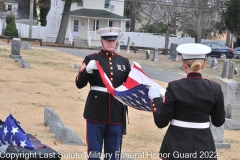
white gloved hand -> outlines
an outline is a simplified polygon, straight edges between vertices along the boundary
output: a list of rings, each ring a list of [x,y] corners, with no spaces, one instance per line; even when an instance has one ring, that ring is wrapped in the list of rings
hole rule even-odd
[[[90,61],[87,66],[86,69],[87,73],[93,74],[91,73],[93,73],[93,69],[98,70],[95,60],[90,60]]]
[[[148,95],[151,100],[155,98],[160,97],[160,92],[157,88],[153,87],[150,87],[148,93]]]

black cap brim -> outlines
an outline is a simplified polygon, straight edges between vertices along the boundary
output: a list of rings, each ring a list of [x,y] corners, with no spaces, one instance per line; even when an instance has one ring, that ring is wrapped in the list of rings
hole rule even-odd
[[[102,36],[102,39],[112,41],[117,40],[118,36]]]

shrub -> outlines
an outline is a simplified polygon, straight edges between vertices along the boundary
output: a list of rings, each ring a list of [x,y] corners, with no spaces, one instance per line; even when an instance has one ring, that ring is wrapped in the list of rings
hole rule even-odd
[[[14,15],[9,15],[6,17],[6,21],[7,25],[3,33],[5,36],[9,36],[18,37],[18,31],[16,27],[15,19]]]

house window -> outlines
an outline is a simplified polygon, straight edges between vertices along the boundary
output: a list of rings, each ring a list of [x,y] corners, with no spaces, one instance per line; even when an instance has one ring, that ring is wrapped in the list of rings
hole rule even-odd
[[[79,24],[79,20],[74,20],[73,30],[74,32],[78,32]]]
[[[12,11],[12,5],[8,5],[8,6],[7,10],[10,11]]]
[[[113,21],[109,21],[109,27],[113,27]]]
[[[78,1],[77,6],[83,6],[83,1],[79,2]]]
[[[94,20],[93,31],[95,31],[95,27],[96,25],[96,30],[100,29],[99,28],[99,20]]]
[[[110,0],[105,0],[104,7],[104,8],[108,8],[110,4]]]

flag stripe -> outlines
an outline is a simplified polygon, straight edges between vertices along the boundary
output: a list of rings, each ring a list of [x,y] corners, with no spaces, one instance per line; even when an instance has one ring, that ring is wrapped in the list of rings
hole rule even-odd
[[[102,80],[107,89],[111,94],[115,95],[114,90],[113,86],[112,88],[112,83],[111,82],[103,70],[98,61],[95,61],[97,66]]]
[[[95,61],[99,71],[101,77],[104,84],[109,92],[117,99],[124,104],[128,104],[127,105],[139,110],[152,111],[151,104],[150,105],[151,100],[148,96],[148,90],[149,86],[153,86],[158,88],[160,91],[160,93],[165,93],[165,89],[163,88],[150,78],[143,72],[138,64],[134,62],[132,66],[131,70],[125,83],[122,85],[116,88],[114,88],[111,82],[108,77],[103,70],[98,61]]]
[[[126,82],[127,83],[122,84],[127,88],[125,89],[129,89],[136,86],[140,84],[140,83],[135,80],[136,79],[131,78],[131,76],[129,76]]]

